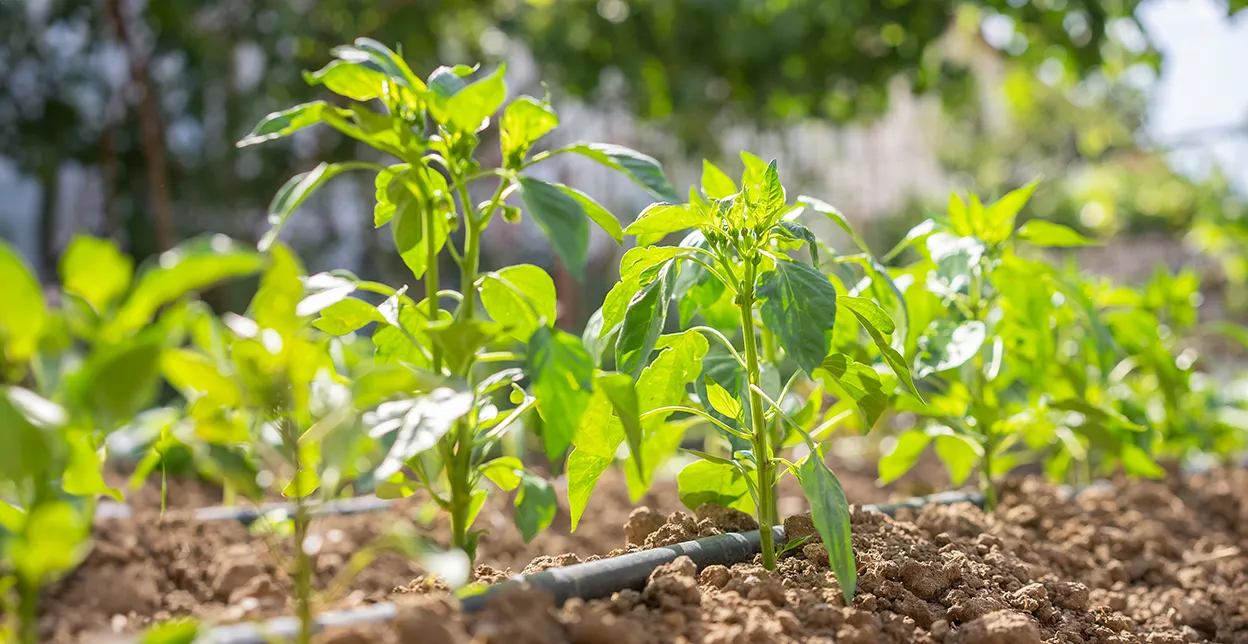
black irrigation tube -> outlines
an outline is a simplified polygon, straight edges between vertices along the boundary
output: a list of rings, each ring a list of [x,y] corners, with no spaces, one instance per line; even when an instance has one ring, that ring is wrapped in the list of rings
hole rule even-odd
[[[642,590],[653,570],[682,556],[689,556],[700,570],[713,564],[728,565],[749,561],[760,549],[760,531],[723,534],[526,575],[519,575],[489,587],[483,592],[460,599],[463,612],[480,611],[491,598],[509,589],[526,583],[552,593],[559,606],[571,598],[594,599],[603,598],[625,589]],[[199,641],[220,644],[262,644],[293,639],[300,628],[297,619],[287,616],[256,623],[244,623],[215,627],[201,637]],[[354,626],[391,621],[397,614],[397,606],[391,603],[380,603],[347,610],[322,612],[316,616],[317,630],[332,627]],[[965,502],[983,508],[983,493],[944,492],[893,503],[863,506],[863,510],[876,510],[892,517],[901,508],[917,509],[929,505],[948,505]],[[202,520],[254,520],[263,512],[283,508],[287,504],[272,504],[268,509],[242,510],[235,508],[203,508],[195,514]],[[351,513],[383,509],[390,503],[370,496],[339,502],[337,508],[323,507],[322,511],[329,513]],[[778,543],[785,543],[784,527],[776,526],[773,530]],[[1071,497],[1087,488],[1062,487]],[[1102,483],[1087,487],[1101,487]],[[114,516],[128,516],[127,512]]]

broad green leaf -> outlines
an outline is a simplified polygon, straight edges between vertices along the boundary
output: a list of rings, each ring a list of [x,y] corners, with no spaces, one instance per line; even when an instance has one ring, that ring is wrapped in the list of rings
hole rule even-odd
[[[519,180],[522,198],[531,215],[546,235],[556,255],[572,275],[579,276],[585,273],[589,239],[589,226],[585,209],[580,200],[565,192],[558,186],[523,175]]]
[[[391,230],[395,245],[404,263],[418,280],[422,278],[428,268],[431,255],[435,258],[445,244],[449,233],[446,219],[444,213],[437,209],[425,207],[424,202],[410,195],[396,204],[395,216],[391,221]]]
[[[39,282],[15,249],[4,241],[0,239],[0,340],[3,357],[14,363],[23,363],[33,355],[38,345],[48,314]]]
[[[90,548],[90,519],[84,512],[65,501],[52,501],[37,505],[29,512],[22,537],[13,539],[8,545],[9,561],[18,574],[38,587],[69,572],[84,559]]]
[[[620,443],[625,440],[625,433],[620,420],[613,415],[613,406],[603,389],[599,388],[593,392],[574,434],[574,447],[566,462],[571,530],[575,530],[598,480],[613,462]]]
[[[480,320],[452,320],[432,322],[426,325],[427,331],[441,349],[446,366],[454,373],[467,373],[477,352],[504,332],[504,328],[501,324]]]
[[[121,493],[107,484],[103,477],[104,465],[104,455],[102,451],[95,449],[91,443],[92,437],[86,432],[74,432],[66,438],[69,449],[69,458],[61,481],[62,487],[66,493],[76,496],[93,499],[98,495],[108,496],[117,501],[123,500]]]
[[[628,306],[642,285],[643,278],[649,275],[651,270],[658,271],[654,267],[658,266],[678,255],[689,252],[686,248],[668,246],[656,246],[652,247],[636,247],[626,251],[620,262],[620,279],[606,296],[601,310],[603,319],[601,329],[602,333],[609,332],[623,321]]]
[[[145,332],[117,344],[99,344],[94,348],[73,380],[72,389],[75,401],[90,413],[97,427],[107,432],[117,428],[154,403],[159,392],[161,359],[165,340],[164,328],[154,327]]]
[[[122,253],[112,241],[79,235],[71,241],[60,261],[60,274],[64,291],[83,297],[97,312],[103,312],[129,288],[134,272],[134,260]]]
[[[905,295],[894,280],[888,269],[877,260],[866,253],[837,257],[835,261],[860,265],[867,275],[849,293],[854,296],[869,294],[879,303],[896,327],[899,340],[904,340],[909,337],[910,325],[910,307]]]
[[[593,361],[595,368],[601,367],[604,353],[608,346],[613,347],[616,335],[618,331],[618,325],[612,330],[603,333],[603,316],[602,309],[597,309],[587,322],[582,334],[582,342]]]
[[[513,456],[501,456],[481,465],[478,469],[481,474],[497,485],[501,489],[505,491],[512,491],[520,484],[523,465],[519,459]]]
[[[1017,233],[1017,239],[1039,246],[1048,247],[1077,247],[1097,244],[1096,242],[1085,237],[1069,227],[1043,220],[1034,219],[1022,224]]]
[[[755,504],[746,480],[740,469],[730,464],[717,463],[706,460],[697,460],[685,466],[677,476],[680,501],[689,509],[695,510],[700,506],[708,503],[736,509],[751,514],[755,511]]]
[[[927,332],[920,340],[919,347],[923,352],[918,373],[920,377],[959,367],[974,357],[981,350],[986,338],[986,326],[982,322],[975,320],[958,323],[948,319],[938,319],[929,327]]]
[[[47,476],[47,469],[56,457],[57,444],[53,442],[53,430],[58,430],[65,420],[65,411],[55,404],[26,389],[18,387],[0,387],[0,482],[23,482],[30,477]]]
[[[161,356],[160,362],[161,370],[166,380],[183,394],[188,400],[193,401],[201,397],[211,400],[213,404],[220,406],[236,406],[242,403],[241,394],[235,382],[226,375],[221,373],[216,363],[205,354],[185,349],[166,349]]]
[[[429,372],[421,371],[405,365],[396,363],[377,363],[369,366],[363,373],[358,373],[351,383],[352,395],[356,409],[369,409],[388,399],[398,395],[410,395],[431,390],[437,387],[436,377]]]
[[[912,394],[922,400],[922,398],[914,384],[910,369],[905,360],[899,352],[891,346],[888,340],[883,333],[858,311],[850,309],[871,337],[881,354],[884,361]]]
[[[304,270],[297,256],[286,246],[280,244],[273,247],[270,254],[272,259],[268,268],[262,276],[259,288],[249,308],[249,313],[260,329],[271,329],[278,332],[284,341],[292,339],[296,331],[301,325],[298,314],[298,306],[303,298],[304,288],[302,280]]]
[[[949,474],[951,482],[955,487],[963,484],[984,455],[983,447],[969,437],[949,431],[935,436],[935,452],[944,464]]]
[[[933,219],[926,219],[910,229],[900,242],[882,258],[885,261],[890,261],[906,249],[921,242],[925,242],[928,237],[937,232],[938,225]]]
[[[637,377],[645,366],[665,325],[671,289],[676,269],[673,263],[669,262],[661,267],[657,276],[633,296],[626,310],[616,342],[616,368],[620,371]]]
[[[327,181],[347,170],[360,169],[368,166],[350,163],[334,164],[322,162],[313,169],[296,175],[286,182],[273,197],[268,209],[268,223],[271,227],[260,240],[256,248],[261,252],[266,252],[280,234],[286,223],[297,208],[317,189]]]
[[[446,104],[446,110],[451,123],[460,130],[467,132],[476,132],[488,126],[489,119],[501,106],[506,97],[506,88],[504,83],[505,65],[500,64],[492,74],[468,85],[450,97]]]
[[[345,299],[357,290],[359,281],[357,277],[348,271],[339,270],[324,272],[302,278],[304,289],[304,296],[296,308],[296,314],[301,317],[316,315],[331,306]]]
[[[706,195],[713,199],[721,199],[737,193],[738,189],[734,181],[726,174],[708,160],[704,159],[701,180],[701,188]]]
[[[824,274],[808,265],[783,260],[777,262],[775,270],[764,273],[759,280],[756,292],[763,300],[761,307],[763,324],[773,331],[786,351],[808,375],[821,364],[829,350],[831,332],[835,322],[837,295],[835,288]]]
[[[913,467],[933,437],[918,428],[901,433],[897,438],[893,448],[879,459],[878,466],[879,485],[885,485],[898,479],[905,474]]]
[[[6,530],[10,532],[19,532],[25,524],[26,511],[0,499],[0,529]]]
[[[831,568],[841,587],[846,606],[850,605],[856,587],[857,575],[852,546],[849,506],[840,482],[824,462],[822,455],[819,451],[813,451],[800,465],[798,472],[799,481],[811,508],[812,520],[828,553]]]
[[[580,154],[612,169],[623,173],[658,199],[674,203],[680,201],[680,197],[667,179],[661,164],[653,158],[622,146],[604,143],[576,143],[554,152],[571,152]]]
[[[332,92],[359,102],[363,102],[384,97],[388,80],[385,74],[360,64],[341,60],[334,60],[316,72],[304,72],[303,76],[306,83],[310,86],[323,85]]]
[[[1161,478],[1165,476],[1166,472],[1148,453],[1134,444],[1124,443],[1119,454],[1123,467],[1127,474],[1133,476],[1142,476],[1148,478]]]
[[[968,291],[974,275],[980,272],[979,264],[986,250],[983,242],[973,237],[959,237],[943,233],[935,233],[926,238],[926,245],[930,259],[936,264],[936,269],[929,274],[927,280],[927,289],[942,297],[949,298]]]
[[[531,388],[540,415],[544,422],[542,435],[548,457],[552,460],[559,459],[571,444],[577,427],[589,403],[592,389],[593,362],[577,337],[562,331],[543,326],[538,328],[528,344],[527,367],[532,383]]]
[[[985,209],[983,215],[984,219],[982,230],[977,232],[984,241],[990,244],[1002,242],[1008,239],[1014,232],[1017,215],[1029,200],[1039,183],[1039,177],[1020,188],[1008,193],[999,200]]]
[[[806,243],[811,257],[811,263],[815,268],[819,268],[818,242],[815,236],[806,226],[792,221],[784,221],[777,224],[772,230],[784,237],[797,241]]]
[[[741,403],[723,387],[713,381],[706,381],[707,397],[709,403],[713,410],[726,417],[738,420],[741,420],[743,416],[743,407]]]
[[[836,384],[856,402],[864,417],[867,429],[873,426],[888,404],[888,397],[883,391],[879,376],[871,367],[855,361],[844,353],[833,353],[823,360],[819,369],[829,374]]]
[[[527,341],[539,325],[552,326],[556,319],[556,293],[554,281],[543,269],[532,265],[522,264],[487,273],[481,281],[479,292],[485,308],[492,319],[513,326],[516,337],[522,341]]]
[[[975,234],[975,228],[972,224],[967,206],[955,193],[950,195],[948,210],[949,221],[954,233],[959,236],[971,236]]]
[[[556,495],[552,486],[542,478],[522,470],[520,476],[520,490],[515,501],[516,512],[515,521],[525,543],[529,542],[539,533],[547,528],[553,520],[557,509]]]
[[[378,440],[386,448],[386,456],[373,472],[375,480],[384,480],[399,472],[409,459],[431,448],[472,408],[473,396],[471,392],[456,391],[443,386],[426,395],[412,400],[384,403],[375,410],[364,414],[363,422],[370,438]]]
[[[688,204],[656,203],[649,206],[641,212],[635,220],[624,229],[624,235],[663,235],[693,227],[707,225],[711,223],[701,211]]]
[[[445,66],[440,66],[431,73],[427,80],[427,84],[433,99],[430,106],[432,109],[439,105],[443,105],[448,100],[467,86],[461,75],[456,73],[452,68]],[[441,121],[445,119],[444,110],[436,110],[434,117]]]
[[[297,131],[310,126],[325,122],[335,126],[344,125],[353,113],[349,110],[335,107],[323,101],[314,101],[269,114],[260,121],[249,135],[237,142],[236,146],[240,148],[287,136]]]
[[[508,104],[501,121],[501,144],[505,168],[514,169],[520,166],[534,143],[557,127],[559,119],[552,107],[546,102],[527,96],[522,96]]]
[[[281,490],[282,497],[291,498],[305,498],[311,495],[319,489],[323,483],[319,475],[321,458],[320,443],[301,443],[297,448],[299,455],[299,468]]]
[[[810,196],[802,195],[797,198],[797,203],[825,216],[844,231],[863,253],[870,254],[867,244],[855,230],[843,213],[833,206],[824,201]]]
[[[863,325],[871,325],[879,332],[885,335],[892,334],[896,328],[892,320],[882,308],[874,302],[868,299],[858,297],[838,296],[837,303],[855,313]]]
[[[769,225],[778,220],[785,208],[785,190],[778,175],[777,162],[774,158],[766,167],[763,178],[757,206],[759,213],[760,221]]]
[[[568,196],[579,202],[587,216],[614,239],[618,242],[622,242],[624,233],[617,218],[586,193],[562,184],[554,184]]]
[[[390,80],[403,86],[417,94],[423,94],[427,87],[420,79],[415,76],[405,61],[389,48],[373,39],[361,37],[354,40],[354,46],[342,46],[336,47],[330,52],[335,56],[349,62],[371,62],[384,73]]]
[[[104,337],[120,339],[147,325],[157,310],[187,294],[207,287],[224,280],[254,274],[264,267],[264,258],[253,251],[240,247],[224,235],[214,235],[189,241],[161,254],[153,265],[140,273],[136,286],[103,332]]]
[[[595,386],[605,393],[615,412],[615,416],[623,427],[633,460],[639,471],[643,470],[643,429],[641,424],[639,403],[632,376],[626,373],[598,373],[595,377]]]
[[[661,352],[641,373],[636,386],[642,414],[655,409],[680,404],[688,398],[687,387],[698,375],[701,369],[701,362],[709,347],[707,340],[699,332],[688,331],[662,337],[656,346]],[[640,478],[634,469],[627,469],[626,477],[631,499],[637,501],[650,486],[654,470],[676,451],[683,436],[683,429],[673,423],[666,423],[669,413],[651,415],[643,420],[643,469]]]
[[[331,335],[340,336],[348,334],[358,330],[371,323],[384,321],[377,308],[359,299],[348,297],[337,302],[320,311],[320,316],[311,324],[316,328]]]

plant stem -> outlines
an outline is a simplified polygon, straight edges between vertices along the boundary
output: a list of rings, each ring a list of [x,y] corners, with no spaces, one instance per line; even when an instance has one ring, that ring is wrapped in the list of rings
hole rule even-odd
[[[34,582],[19,578],[18,582],[19,596],[18,634],[19,640],[22,644],[38,644],[37,618],[38,614],[37,603],[39,595],[39,589]]]
[[[751,432],[753,439],[753,449],[757,467],[759,505],[758,512],[763,567],[768,570],[774,570],[776,552],[772,530],[775,521],[773,500],[774,494],[769,430],[764,419],[763,403],[759,392],[750,388]],[[745,261],[745,270],[738,298],[744,340],[746,367],[749,384],[761,388],[761,374],[753,312],[757,259],[751,258]]]
[[[294,477],[296,484],[294,499],[295,510],[293,520],[293,530],[295,546],[294,573],[296,608],[296,613],[300,626],[297,640],[298,644],[310,644],[313,632],[313,619],[311,605],[311,595],[312,555],[308,552],[307,541],[309,536],[310,518],[300,477],[303,467],[298,445],[298,434],[293,423],[288,419],[284,421],[286,446],[291,452]]]
[[[471,198],[466,185],[461,184],[459,190],[466,228],[464,253],[461,268],[461,291],[463,298],[457,310],[456,318],[462,321],[471,319],[474,312],[476,295],[474,286],[479,268],[480,240],[482,223],[471,203]]]
[[[982,465],[982,485],[985,499],[984,508],[987,513],[994,513],[997,503],[997,492],[992,475],[994,454],[997,445],[996,440],[991,431],[987,431],[984,446],[984,455]]]
[[[434,236],[431,232],[435,225],[431,218],[439,215],[431,212],[427,216],[425,236],[427,258],[426,263],[426,269],[424,277],[429,320],[434,321],[438,320],[439,302],[439,265],[438,260],[439,250],[435,245]],[[436,342],[431,344],[431,353],[433,372],[440,374],[442,369],[441,347]]]
[[[468,544],[469,516],[471,504],[471,485],[469,479],[470,461],[472,448],[469,423],[462,417],[457,423],[456,436],[456,448],[452,459],[448,464],[448,476],[450,487],[450,509],[452,525],[452,546],[467,552],[472,560],[475,554]]]

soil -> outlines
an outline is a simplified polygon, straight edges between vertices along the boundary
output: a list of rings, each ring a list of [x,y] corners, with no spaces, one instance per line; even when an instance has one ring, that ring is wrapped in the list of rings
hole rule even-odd
[[[323,607],[340,608],[392,600],[402,608],[393,624],[323,633],[318,639],[335,644],[362,642],[589,643],[606,642],[932,642],[976,644],[994,642],[1248,642],[1248,472],[1236,470],[1162,482],[1127,480],[1069,501],[1051,487],[1030,479],[1007,486],[999,513],[990,517],[969,504],[902,512],[896,519],[855,508],[852,535],[859,569],[858,593],[848,608],[817,541],[784,557],[774,574],[755,563],[697,570],[686,559],[657,570],[646,588],[591,602],[575,600],[557,609],[540,590],[520,590],[498,598],[479,614],[462,615],[444,585],[425,576],[417,564],[393,554],[383,555],[354,579],[347,592],[324,602]],[[290,614],[289,585],[262,537],[233,522],[196,523],[176,508],[162,518],[149,510],[132,520],[104,522],[96,528],[96,547],[83,567],[48,591],[41,626],[49,642],[92,641],[88,634],[131,633],[155,620],[186,614],[226,622]],[[635,511],[619,476],[605,476],[581,527],[570,535],[565,512],[531,543],[525,545],[511,523],[509,498],[493,493],[476,527],[490,529],[480,545],[477,579],[489,582],[515,573],[571,564],[624,547],[650,547],[720,531],[749,527],[749,519],[733,512],[680,512],[673,484],[659,484]],[[323,585],[344,567],[347,559],[398,519],[421,514],[421,503],[407,500],[388,512],[321,519],[315,529],[323,538],[318,577]],[[889,497],[867,475],[838,470],[852,501],[879,502]],[[800,507],[799,490],[786,487],[781,506]],[[790,533],[801,533],[801,516],[788,520]],[[445,533],[445,524],[435,521],[432,534]]]

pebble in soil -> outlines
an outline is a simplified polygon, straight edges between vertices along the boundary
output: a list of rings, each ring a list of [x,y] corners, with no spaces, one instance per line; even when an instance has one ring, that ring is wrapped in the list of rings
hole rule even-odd
[[[989,644],[1050,642],[1056,644],[1222,642],[1248,644],[1248,471],[1219,471],[1182,482],[1130,481],[1068,501],[1052,487],[1031,480],[1006,491],[1000,513],[992,517],[967,504],[903,510],[896,519],[855,508],[852,514],[852,536],[860,577],[856,596],[847,607],[816,534],[800,550],[787,554],[771,574],[755,563],[697,569],[686,557],[655,570],[643,591],[624,590],[603,601],[572,600],[559,609],[541,591],[520,590],[501,595],[477,615],[462,616],[442,594],[420,594],[404,605],[396,623],[363,631],[339,631],[321,635],[321,641],[342,644],[359,641],[490,644],[700,642],[718,644],[799,642]],[[635,510],[625,526],[630,548],[651,547],[745,525],[744,515],[676,512],[660,523],[652,510]],[[813,532],[808,517],[796,516],[785,521],[790,537]],[[572,564],[544,558],[540,566]]]

